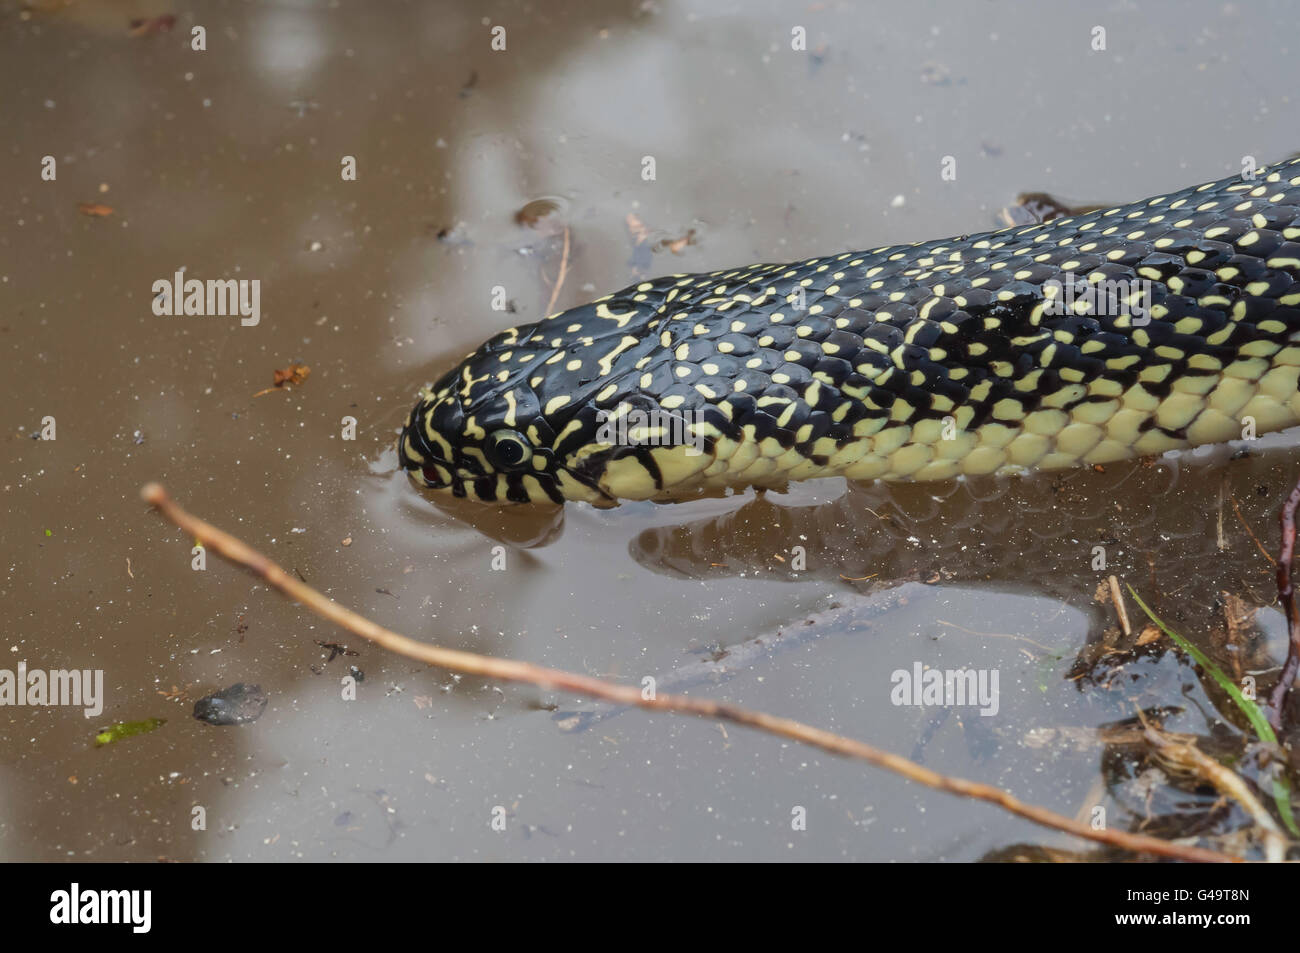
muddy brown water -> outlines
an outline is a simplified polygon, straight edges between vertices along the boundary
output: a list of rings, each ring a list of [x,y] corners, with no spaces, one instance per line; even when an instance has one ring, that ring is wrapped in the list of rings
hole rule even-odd
[[[544,314],[563,252],[560,235],[515,222],[526,202],[553,196],[572,243],[556,307],[572,306],[648,274],[704,270],[982,230],[1017,192],[1042,188],[1074,201],[1124,201],[1234,172],[1246,154],[1267,162],[1297,149],[1294,56],[1286,4],[1140,3],[1089,11],[1035,5],[654,3],[238,5],[0,4],[0,147],[1,667],[102,669],[106,700],[98,718],[70,708],[0,708],[0,858],[48,860],[769,859],[974,860],[1018,845],[1079,846],[996,810],[924,790],[885,773],[737,728],[629,711],[568,732],[552,710],[584,711],[582,700],[433,671],[350,639],[214,556],[193,571],[189,541],[139,502],[140,485],[159,479],[189,508],[236,533],[337,600],[415,638],[635,682],[710,660],[838,602],[894,599],[870,624],[822,634],[691,690],[827,726],[1072,815],[1103,806],[1112,825],[1137,825],[1142,801],[1103,787],[1100,751],[1036,747],[1033,731],[1094,728],[1145,707],[1179,705],[1173,727],[1204,734],[1231,710],[1174,652],[1143,654],[1116,678],[1077,677],[1078,660],[1115,620],[1094,598],[1093,546],[1191,636],[1208,640],[1224,590],[1269,605],[1270,569],[1232,510],[1229,499],[1270,546],[1276,507],[1298,473],[1294,434],[1263,440],[1244,461],[1220,454],[1012,481],[895,488],[817,481],[778,495],[545,514],[438,508],[395,473],[391,443],[417,389],[494,331]],[[917,665],[999,672],[999,708],[994,716],[892,705],[890,673]],[[188,277],[259,279],[262,318],[155,316],[151,285],[183,269]],[[238,682],[261,684],[271,703],[253,724],[213,728],[189,716],[195,699]],[[1280,614],[1262,609],[1253,664],[1266,680],[1282,649]],[[100,728],[163,717],[161,729],[96,748]],[[295,360],[312,368],[301,387],[254,396]],[[130,20],[173,14],[172,30],[131,37]],[[355,702],[340,697],[349,664],[365,671]],[[356,156],[357,181],[341,180],[341,157]],[[317,639],[360,652],[331,660]],[[955,182],[938,175],[946,155],[958,159]],[[807,51],[790,49],[795,26],[807,29]],[[506,27],[506,50],[491,50],[493,26]],[[106,217],[79,213],[79,202],[112,207]],[[206,51],[191,49],[193,27],[206,28]],[[1106,28],[1106,50],[1091,50],[1094,26]],[[499,285],[514,313],[491,309]],[[52,416],[56,440],[32,440]]]

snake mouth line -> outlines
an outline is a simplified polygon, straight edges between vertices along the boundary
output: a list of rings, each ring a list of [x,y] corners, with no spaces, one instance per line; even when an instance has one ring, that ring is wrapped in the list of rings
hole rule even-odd
[[[456,498],[505,505],[532,503],[552,503],[562,505],[566,500],[555,480],[544,474],[538,475],[528,474],[532,481],[524,482],[522,475],[500,474],[489,476],[467,476],[457,474],[441,460],[420,465],[413,462],[403,464],[409,479],[420,488],[448,494]],[[603,489],[591,478],[567,466],[560,466],[560,470],[589,490],[595,496],[589,502],[602,507],[618,505],[619,499]],[[506,490],[504,496],[497,492],[504,483]]]

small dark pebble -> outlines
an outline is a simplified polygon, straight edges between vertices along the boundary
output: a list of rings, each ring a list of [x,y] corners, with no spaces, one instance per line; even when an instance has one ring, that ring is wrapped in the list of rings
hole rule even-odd
[[[262,715],[268,703],[268,696],[259,686],[239,683],[198,700],[194,706],[193,715],[196,719],[217,726],[239,725],[254,721]]]
[[[349,671],[352,677],[359,683],[364,681],[365,676],[362,670],[355,666],[350,666]]]

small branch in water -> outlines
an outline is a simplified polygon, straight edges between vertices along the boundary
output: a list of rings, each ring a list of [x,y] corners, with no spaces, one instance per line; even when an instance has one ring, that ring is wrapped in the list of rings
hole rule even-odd
[[[1292,576],[1292,567],[1296,542],[1296,512],[1300,504],[1300,482],[1296,482],[1280,513],[1281,541],[1276,567],[1278,598],[1283,607],[1288,625],[1289,639],[1288,653],[1278,682],[1274,689],[1269,706],[1269,721],[1278,737],[1282,737],[1281,723],[1288,698],[1300,665],[1300,620],[1298,616]]]
[[[1218,496],[1218,506],[1216,526],[1216,547],[1221,553],[1229,548],[1224,531],[1224,505],[1227,492],[1227,484],[1228,480],[1225,473],[1220,482]]]
[[[1257,833],[1263,844],[1268,862],[1279,863],[1285,860],[1287,845],[1286,836],[1243,779],[1200,750],[1192,736],[1172,734],[1152,723],[1140,709],[1138,715],[1146,741],[1159,756],[1207,780],[1223,794],[1236,800],[1257,825]]]
[[[1240,862],[1240,858],[1212,850],[1177,844],[1150,836],[1110,829],[1094,830],[1090,825],[1022,801],[1000,788],[939,773],[900,756],[856,740],[783,717],[697,697],[661,693],[646,699],[639,688],[556,669],[427,644],[389,630],[342,606],[285,572],[281,567],[239,539],[188,513],[172,500],[161,485],[151,482],[141,490],[142,499],[156,507],[166,519],[231,561],[252,570],[273,588],[350,632],[396,654],[451,671],[579,694],[620,704],[742,724],[764,732],[877,766],[934,789],[990,803],[1040,825],[1126,850],[1195,862]]]
[[[549,316],[554,313],[554,309],[561,287],[566,279],[570,245],[570,230],[567,224],[564,228],[562,255],[556,279],[544,316]]]
[[[1240,507],[1234,495],[1230,493],[1229,497],[1231,501],[1235,514],[1259,550],[1271,564],[1276,565],[1276,562],[1271,554],[1259,539],[1241,512]]]
[[[1125,637],[1131,636],[1131,627],[1122,593],[1116,576],[1112,573],[1108,579],[1110,593],[1122,632]]]

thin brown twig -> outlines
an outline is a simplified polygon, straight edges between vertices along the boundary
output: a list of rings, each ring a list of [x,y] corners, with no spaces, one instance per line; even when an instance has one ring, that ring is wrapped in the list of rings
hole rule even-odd
[[[621,704],[736,723],[877,766],[934,789],[990,803],[1040,825],[1126,850],[1197,862],[1240,862],[1240,858],[1208,849],[1177,844],[1154,837],[1109,829],[1099,830],[1036,805],[1028,804],[997,787],[944,775],[888,751],[790,719],[706,699],[669,693],[645,698],[640,687],[615,684],[592,677],[515,660],[499,658],[422,643],[392,631],[344,607],[286,573],[281,567],[237,538],[188,513],[171,499],[162,486],[154,482],[143,487],[141,496],[171,522],[228,559],[253,571],[272,587],[348,631],[394,653],[450,671],[564,691]]]
[[[947,620],[935,619],[936,624],[950,627],[967,634],[985,637],[1000,638],[1005,638],[1028,643],[1037,647],[1049,654],[1055,650],[1051,647],[1019,634],[990,632],[972,629]]]
[[[570,229],[566,224],[563,234],[563,244],[562,255],[555,283],[544,315],[549,316],[554,313],[553,309],[558,299],[558,295],[566,277],[570,245]]]
[[[1137,716],[1143,727],[1143,736],[1156,753],[1170,762],[1207,780],[1223,794],[1236,800],[1254,821],[1268,861],[1278,863],[1286,859],[1287,837],[1241,777],[1201,751],[1196,745],[1194,736],[1169,733],[1159,725],[1152,723],[1139,708]]]
[[[1296,546],[1296,512],[1300,504],[1300,481],[1298,481],[1283,505],[1280,515],[1281,540],[1276,567],[1278,597],[1283,607],[1288,625],[1289,637],[1289,648],[1280,678],[1271,695],[1269,709],[1269,720],[1274,730],[1280,737],[1282,733],[1281,723],[1288,698],[1300,665],[1300,620],[1298,616],[1291,570]]]
[[[1242,514],[1238,503],[1234,495],[1230,493],[1229,498],[1232,504],[1235,514],[1254,542],[1259,550],[1270,563],[1276,566],[1276,561],[1272,555],[1258,538],[1251,527]]]
[[[1109,587],[1112,600],[1123,635],[1128,638],[1132,632],[1131,627],[1122,593],[1116,576],[1112,573],[1108,578]]]
[[[1225,551],[1229,548],[1224,531],[1224,505],[1228,484],[1228,478],[1226,472],[1220,481],[1218,492],[1218,501],[1216,527],[1216,547],[1220,552]]]

